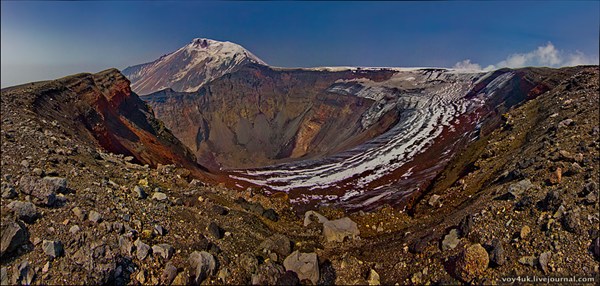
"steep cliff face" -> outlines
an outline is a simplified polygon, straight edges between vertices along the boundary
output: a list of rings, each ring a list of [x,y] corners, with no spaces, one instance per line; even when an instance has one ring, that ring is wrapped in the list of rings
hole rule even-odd
[[[2,90],[2,96],[7,98],[8,102],[28,111],[36,113],[45,120],[53,121],[66,126],[65,130],[74,136],[92,144],[96,144],[108,151],[134,157],[136,161],[154,166],[158,164],[175,164],[189,168],[201,176],[203,168],[196,164],[192,153],[156,118],[148,107],[136,94],[131,92],[128,80],[114,68],[95,74],[80,74],[50,81],[27,84]]]
[[[201,164],[214,167],[235,168],[257,167],[286,162],[295,159],[309,159],[333,154],[348,147],[362,142],[387,130],[398,118],[395,112],[381,115],[382,119],[369,126],[363,125],[364,115],[376,102],[372,99],[346,94],[336,94],[327,90],[335,81],[363,77],[376,79],[390,77],[394,72],[386,70],[365,73],[348,70],[334,73],[300,70],[277,70],[259,65],[249,65],[236,72],[224,76],[208,84],[195,93],[182,93],[166,90],[142,97],[152,107],[156,114],[181,141],[196,153]]]
[[[223,42],[201,38],[196,38],[183,47],[152,62],[130,67],[123,70],[123,74],[130,79],[133,91],[139,94],[147,94],[168,88],[178,91],[187,92],[195,92],[204,84],[225,74],[233,72],[246,65],[252,63],[266,65],[263,61],[239,45],[229,42]]]

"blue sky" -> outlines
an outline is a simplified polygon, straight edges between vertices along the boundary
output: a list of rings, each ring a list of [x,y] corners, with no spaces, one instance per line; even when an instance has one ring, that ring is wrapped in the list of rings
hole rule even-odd
[[[450,67],[474,67],[479,68],[517,65],[538,65],[559,66],[574,63],[597,63],[600,31],[600,1],[465,2],[188,2],[25,2],[1,1],[1,78],[3,87],[37,80],[50,79],[79,72],[95,72],[112,67],[120,68],[151,61],[184,45],[196,37],[202,37],[237,42],[271,65],[290,67],[335,66],[425,66]]]

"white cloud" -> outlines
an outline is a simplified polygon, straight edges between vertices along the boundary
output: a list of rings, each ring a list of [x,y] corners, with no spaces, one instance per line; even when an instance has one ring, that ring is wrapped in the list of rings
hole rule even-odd
[[[583,65],[598,64],[599,60],[598,57],[591,57],[586,55],[579,51],[572,53],[568,53],[558,50],[550,41],[547,44],[527,53],[517,53],[509,55],[506,59],[499,62],[493,65],[489,65],[485,68],[481,69],[481,65],[475,63],[471,63],[470,59],[464,60],[455,64],[453,68],[466,70],[477,69],[489,71],[505,67],[513,68],[517,68],[529,66],[538,66],[557,67]]]
[[[479,64],[471,63],[471,60],[469,59],[465,59],[467,60],[464,60],[455,64],[453,68],[459,70],[481,70],[481,66]]]

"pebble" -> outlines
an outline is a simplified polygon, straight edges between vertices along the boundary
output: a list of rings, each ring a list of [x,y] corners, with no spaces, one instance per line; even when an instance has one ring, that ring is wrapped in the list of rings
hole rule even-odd
[[[77,225],[73,225],[69,230],[69,231],[71,234],[75,234],[80,231],[80,227]]]
[[[456,229],[452,229],[444,238],[442,242],[442,250],[445,251],[453,249],[458,245],[460,241],[458,237],[458,230]]]
[[[170,262],[168,262],[165,267],[161,275],[161,284],[164,285],[171,285],[171,284],[177,275],[177,268]]]
[[[153,254],[158,255],[165,259],[165,260],[169,260],[174,254],[175,250],[171,245],[167,244],[160,244],[152,246],[152,250]]]
[[[487,268],[489,261],[489,257],[487,251],[479,244],[474,244],[463,250],[463,251],[459,256],[456,262],[455,273],[456,277],[466,282],[469,282],[476,278],[481,277]]]
[[[168,198],[166,194],[161,192],[155,192],[152,197],[153,200],[162,201],[168,200],[166,199]]]
[[[300,280],[309,279],[315,286],[320,278],[318,259],[316,253],[301,253],[297,250],[286,257],[283,264],[286,270],[290,270],[296,272]]]
[[[4,258],[5,255],[11,253],[19,248],[23,245],[29,242],[29,233],[26,226],[22,223],[18,222],[10,222],[10,223],[2,225],[1,239],[0,248],[0,257]]]
[[[61,242],[59,241],[44,240],[42,243],[42,248],[45,254],[52,258],[53,259],[63,255],[63,246]]]
[[[224,233],[223,229],[218,226],[215,222],[211,222],[207,227],[207,229],[211,236],[212,236],[217,239],[219,239],[223,238],[223,233]]]
[[[524,265],[535,266],[537,263],[537,258],[534,256],[526,256],[519,258],[518,262]]]
[[[30,224],[34,223],[40,216],[39,212],[33,203],[29,202],[17,201],[13,201],[7,205],[8,209],[12,210],[18,219],[22,220],[27,223]]]
[[[348,217],[344,217],[339,219],[327,221],[323,223],[323,234],[327,242],[343,242],[346,237],[352,239],[356,239],[360,234],[357,224]]]
[[[157,235],[162,236],[166,235],[167,231],[162,226],[157,224],[157,225],[154,226],[154,230]]]
[[[78,207],[74,207],[72,210],[72,211],[77,218],[82,221],[85,220],[86,216],[86,212]]]
[[[141,261],[145,259],[148,256],[151,249],[149,245],[148,245],[143,242],[138,238],[134,243],[134,244],[136,247],[136,257]]]
[[[272,221],[276,222],[279,220],[279,216],[275,210],[273,209],[266,209],[262,214],[262,216]]]
[[[375,270],[371,269],[369,275],[368,280],[368,284],[371,285],[380,285],[380,277],[378,273]]]
[[[547,273],[548,275],[549,271],[548,265],[551,258],[552,254],[551,252],[544,252],[540,254],[539,261],[540,266],[546,275]]]
[[[497,239],[493,239],[495,240],[492,243],[492,249],[489,256],[491,262],[493,262],[496,266],[500,266],[504,265],[506,261],[505,254],[502,241]]]
[[[200,285],[209,275],[214,275],[217,269],[216,259],[209,253],[205,251],[195,251],[191,253],[188,259],[188,263],[190,266],[190,275],[192,280],[192,284],[196,285]]]
[[[147,198],[147,194],[146,193],[143,189],[142,187],[136,185],[134,188],[134,193],[136,198],[141,199],[145,199]]]
[[[428,201],[428,203],[429,205],[434,207],[438,205],[438,202],[440,198],[440,196],[436,194],[435,194],[433,195],[432,195]]]
[[[102,218],[101,214],[93,210],[89,212],[88,220],[94,223],[99,223],[102,219]]]
[[[526,225],[522,227],[520,231],[520,238],[523,239],[527,238],[531,232],[531,230],[529,226]]]

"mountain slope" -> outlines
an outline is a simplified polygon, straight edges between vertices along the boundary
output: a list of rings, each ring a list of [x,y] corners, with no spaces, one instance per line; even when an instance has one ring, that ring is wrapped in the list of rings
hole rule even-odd
[[[129,89],[129,81],[114,68],[94,74],[79,74],[51,81],[40,82],[2,89],[2,103],[4,108],[21,110],[23,114],[35,115],[39,118],[61,126],[64,132],[90,146],[98,146],[108,151],[133,157],[135,161],[153,166],[160,164],[174,164],[187,167],[201,177],[203,168],[194,163],[193,155],[160,121],[155,118],[153,113],[143,101]]]
[[[193,92],[197,90],[204,84],[225,74],[230,73],[249,63],[254,63],[266,65],[263,61],[239,45],[229,42],[223,42],[201,38],[196,38],[185,46],[152,62],[126,68],[122,72],[131,82],[131,89],[138,94],[147,94],[167,88],[171,88],[176,91]]]

